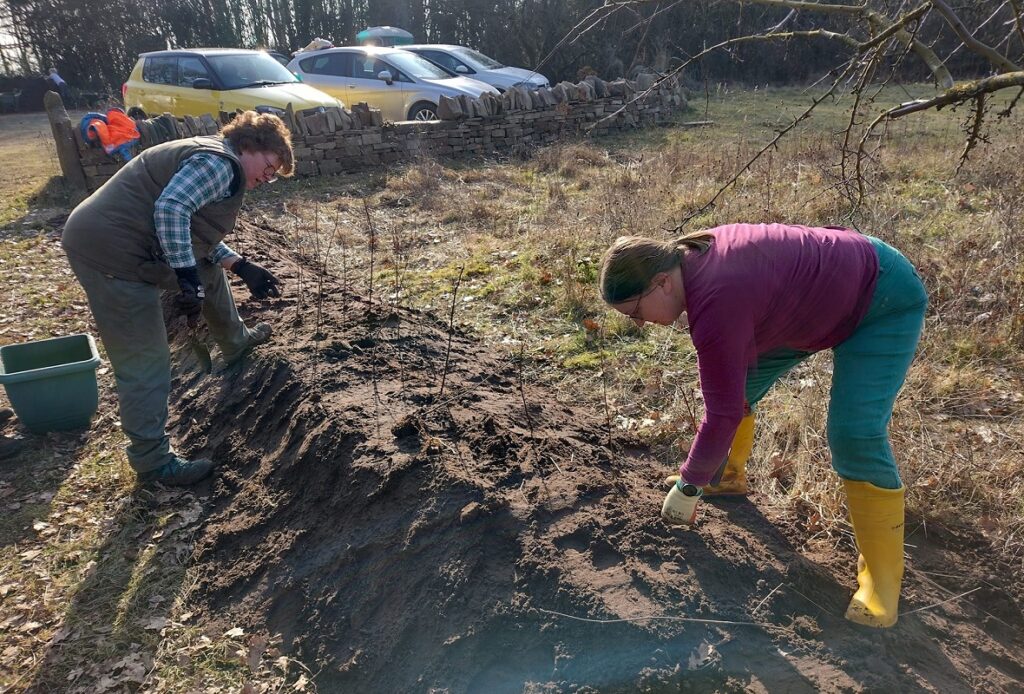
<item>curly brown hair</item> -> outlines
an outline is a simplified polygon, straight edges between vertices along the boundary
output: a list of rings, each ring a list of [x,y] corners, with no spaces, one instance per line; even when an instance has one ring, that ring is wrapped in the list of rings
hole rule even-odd
[[[294,173],[294,156],[292,148],[290,130],[278,116],[249,110],[238,114],[230,123],[223,127],[221,134],[229,141],[236,151],[265,152],[277,154],[282,164],[276,175],[287,177]]]

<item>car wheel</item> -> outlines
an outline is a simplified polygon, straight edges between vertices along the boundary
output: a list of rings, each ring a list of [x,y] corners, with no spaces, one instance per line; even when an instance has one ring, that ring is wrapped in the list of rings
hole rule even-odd
[[[127,116],[133,119],[138,120],[143,120],[147,118],[147,116],[143,109],[139,107],[130,107],[127,112]]]
[[[423,121],[438,120],[436,112],[437,108],[435,104],[425,101],[417,102],[410,110],[408,116],[409,120]]]

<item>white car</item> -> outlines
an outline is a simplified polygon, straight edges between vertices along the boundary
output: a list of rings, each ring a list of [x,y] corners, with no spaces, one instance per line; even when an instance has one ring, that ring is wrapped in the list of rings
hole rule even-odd
[[[465,77],[452,76],[428,60],[402,49],[387,47],[360,46],[356,47],[340,47],[300,52],[287,66],[301,81],[343,101],[348,106],[361,102],[380,109],[384,118],[391,121],[416,120],[435,120],[437,108],[441,96],[455,97],[466,95],[475,98],[486,92],[499,93],[493,86]]]
[[[549,80],[539,73],[527,69],[505,66],[489,57],[468,47],[442,44],[415,44],[402,46],[403,50],[407,50],[418,54],[439,65],[454,74],[465,75],[493,86],[502,92],[511,87],[520,85],[533,89],[550,86]]]

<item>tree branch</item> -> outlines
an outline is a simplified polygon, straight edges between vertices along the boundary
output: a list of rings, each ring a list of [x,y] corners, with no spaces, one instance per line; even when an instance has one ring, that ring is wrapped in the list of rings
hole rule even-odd
[[[986,94],[1012,87],[1024,87],[1024,69],[977,80],[956,86],[931,99],[923,99],[898,105],[882,113],[877,120],[899,118],[914,113],[934,108],[939,109],[951,104],[965,102],[982,94]]]
[[[889,27],[898,27],[895,36],[903,45],[914,52],[925,64],[931,72],[939,88],[948,89],[954,86],[955,82],[944,62],[930,47],[906,31],[904,23],[898,22]],[[890,22],[886,18],[876,12],[866,11],[866,18],[877,30],[886,31],[883,27]]]
[[[861,51],[864,52],[877,45],[880,45],[893,36],[904,30],[905,25],[922,17],[931,8],[928,4],[924,3],[901,18],[883,30],[870,40],[861,44]],[[869,21],[876,26],[881,26],[881,17],[875,13],[870,13]]]
[[[778,142],[801,122],[808,118],[816,107],[823,101],[834,93],[836,89],[856,67],[856,63],[852,60],[844,71],[837,78],[826,92],[812,100],[812,104],[786,127],[778,131],[776,136],[759,150],[753,157],[724,184],[717,191],[703,206],[685,217],[681,223],[673,229],[673,233],[679,233],[690,220],[708,210],[723,193],[737,181],[742,174],[746,171],[767,151],[777,146]]]
[[[981,132],[985,109],[985,93],[981,93],[975,99],[975,108],[973,116],[973,123],[970,129],[964,149],[961,154],[959,160],[955,173],[958,174],[962,168],[967,162],[969,155],[979,140],[982,139]]]
[[[955,13],[944,0],[930,0],[931,4],[941,14],[948,24],[967,47],[974,52],[983,56],[1003,72],[1018,72],[1023,69],[988,45],[975,38]]]
[[[1018,0],[1009,0],[1014,14],[1014,24],[1021,41],[1022,47],[1024,47],[1024,22],[1022,10]]]
[[[1024,87],[1024,70],[995,76],[978,80],[958,86],[930,99],[923,99],[898,105],[879,114],[864,131],[858,147],[857,172],[861,200],[864,196],[863,186],[859,183],[862,179],[861,163],[865,155],[865,145],[873,130],[882,122],[933,108],[938,110],[948,105],[975,99],[982,95],[1012,87]]]
[[[867,9],[867,5],[839,5],[797,0],[745,0],[752,4],[756,4],[793,9],[834,14],[863,15]]]
[[[1021,87],[1017,94],[1006,108],[997,113],[997,118],[1002,119],[1008,117],[1011,115],[1013,109],[1024,94],[1024,87]]]
[[[660,77],[647,89],[639,93],[615,111],[586,127],[588,132],[600,124],[617,116],[621,113],[631,104],[643,99],[651,92],[664,82],[672,78],[694,62],[714,51],[728,46],[757,41],[785,39],[797,37],[819,37],[842,41],[855,49],[859,47],[860,43],[848,35],[821,29],[816,30],[794,31],[769,34],[761,34],[737,37],[723,41],[705,49],[694,55],[675,68]]]
[[[912,37],[903,27],[915,18],[906,16],[894,23],[882,15],[872,10],[866,5],[840,5],[822,4],[797,0],[745,0],[750,3],[830,14],[856,15],[864,19],[877,30],[884,33],[892,28],[894,37],[909,48],[923,61],[932,73],[939,87],[943,89],[950,89],[954,84],[954,80],[943,62],[934,51],[922,42]],[[922,8],[918,8],[911,13],[912,15]]]

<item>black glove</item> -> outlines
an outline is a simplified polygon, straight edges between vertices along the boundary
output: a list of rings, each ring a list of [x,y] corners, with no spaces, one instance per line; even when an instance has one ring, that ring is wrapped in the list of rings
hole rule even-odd
[[[180,289],[180,293],[175,299],[175,305],[179,313],[185,316],[189,325],[193,326],[197,325],[205,296],[205,291],[199,279],[197,266],[190,266],[183,268],[174,268]]]
[[[270,272],[261,266],[248,261],[244,256],[233,264],[232,271],[243,279],[255,299],[264,299],[268,297],[280,297],[280,280]]]

